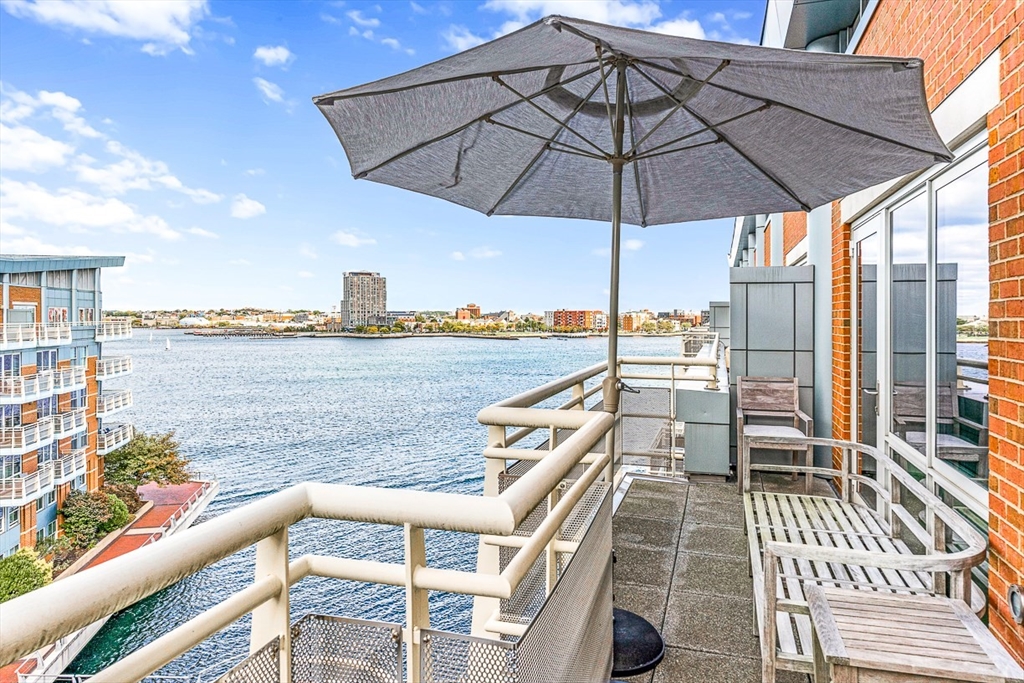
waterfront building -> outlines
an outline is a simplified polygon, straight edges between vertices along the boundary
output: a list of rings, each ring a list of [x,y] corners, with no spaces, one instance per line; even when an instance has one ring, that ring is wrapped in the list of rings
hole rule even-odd
[[[597,318],[604,315],[602,311],[592,310],[576,310],[560,309],[552,312],[552,326],[558,328],[567,327],[578,328],[586,330],[594,330],[601,329],[597,323]]]
[[[926,93],[937,129],[956,160],[867,190],[810,211],[737,217],[728,264],[734,267],[813,266],[814,362],[800,381],[832,389],[814,392],[813,413],[817,435],[876,444],[922,475],[929,487],[989,536],[989,562],[973,576],[988,591],[988,627],[1020,660],[1024,660],[1024,632],[1009,603],[1021,596],[1010,587],[1024,585],[1024,330],[1024,241],[1024,6],[1015,0],[966,0],[935,11],[931,3],[830,1],[816,3],[769,0],[762,38],[763,45],[822,52],[918,56],[924,59]]]
[[[24,549],[62,533],[58,510],[72,490],[96,491],[103,485],[103,457],[128,442],[134,433],[130,424],[116,424],[115,415],[133,404],[131,390],[109,388],[107,382],[132,372],[131,357],[103,354],[106,343],[131,336],[131,323],[126,319],[104,319],[102,311],[101,268],[123,266],[124,257],[4,256],[0,256],[1,303],[0,308],[0,405],[4,421],[0,427],[0,557]]]
[[[342,327],[349,328],[359,326],[384,324],[387,319],[387,304],[386,279],[377,272],[357,271],[343,273],[343,296],[340,307]]]
[[[467,321],[479,318],[481,317],[481,308],[476,304],[470,303],[463,307],[457,309],[455,314],[456,320],[463,321]]]

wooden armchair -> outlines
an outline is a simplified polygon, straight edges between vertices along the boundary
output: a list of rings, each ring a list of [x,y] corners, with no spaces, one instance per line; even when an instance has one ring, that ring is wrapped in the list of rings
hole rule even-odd
[[[988,478],[988,427],[960,415],[958,394],[954,383],[943,383],[938,385],[936,398],[937,424],[940,430],[936,437],[937,456],[941,459],[954,462],[977,462],[977,478]],[[927,392],[925,386],[919,383],[895,383],[893,395],[893,410],[894,432],[911,446],[924,454],[926,447],[926,412]],[[977,443],[961,436],[961,427],[967,427],[979,433]]]
[[[799,390],[797,378],[739,377],[737,381],[737,401],[736,410],[738,451],[740,460],[737,470],[740,492],[749,490],[749,467],[750,449],[746,437],[813,437],[813,419],[799,408]],[[793,455],[793,465],[797,464],[797,455],[800,450],[804,450],[806,467],[813,467],[813,446],[808,445],[794,450],[793,444],[762,444],[757,447],[791,451]],[[805,493],[811,494],[813,477],[812,473],[805,473]],[[748,418],[762,418],[769,419],[776,424],[748,424]],[[792,424],[778,424],[784,420]],[[799,476],[795,472],[792,476],[794,480]]]

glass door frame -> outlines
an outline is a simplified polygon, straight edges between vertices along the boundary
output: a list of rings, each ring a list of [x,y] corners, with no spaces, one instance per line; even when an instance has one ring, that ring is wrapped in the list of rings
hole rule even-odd
[[[881,234],[884,230],[884,211],[873,210],[866,216],[858,221],[856,225],[851,231],[850,253],[851,275],[851,318],[850,322],[851,338],[851,435],[856,442],[860,439],[861,396],[862,390],[859,379],[861,370],[860,355],[860,335],[861,331],[860,318],[860,282],[858,266],[858,244],[875,236],[878,253],[876,268],[876,298],[877,298],[882,265],[881,260]],[[878,340],[876,339],[876,400],[876,425],[875,444],[883,444],[882,437],[879,398],[881,382],[878,371]],[[880,327],[876,324],[876,337],[880,336]],[[876,318],[879,312],[876,302]],[[882,225],[877,224],[881,217]]]

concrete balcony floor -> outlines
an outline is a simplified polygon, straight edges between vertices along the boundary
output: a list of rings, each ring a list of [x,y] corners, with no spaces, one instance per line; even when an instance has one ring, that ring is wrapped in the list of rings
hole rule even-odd
[[[654,672],[622,680],[639,683],[761,683],[761,664],[758,638],[753,633],[753,596],[748,564],[742,499],[735,484],[694,478],[687,482],[634,479],[613,518],[613,542],[617,559],[614,569],[614,606],[638,613],[659,629],[667,645],[665,658]],[[802,492],[803,482],[791,482],[786,476],[755,474],[754,485],[766,490]],[[780,670],[778,683],[809,683],[808,675]],[[828,486],[822,480],[815,480],[816,491],[828,496]]]

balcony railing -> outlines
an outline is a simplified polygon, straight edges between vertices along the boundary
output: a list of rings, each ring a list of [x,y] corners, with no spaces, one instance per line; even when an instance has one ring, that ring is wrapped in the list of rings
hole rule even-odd
[[[97,417],[105,419],[133,405],[133,398],[131,390],[124,389],[111,392],[103,392],[97,396]]]
[[[53,375],[54,389],[56,393],[65,393],[87,388],[87,379],[86,368],[83,366],[73,366],[71,367],[58,369],[52,371]]]
[[[97,363],[97,379],[102,380],[106,380],[126,375],[132,372],[133,368],[132,358],[129,356],[119,356],[115,357],[109,357],[100,359]]]
[[[52,346],[72,343],[71,325],[66,323],[51,324],[29,323],[1,323],[0,328],[0,351],[32,348],[38,346]]]
[[[95,340],[101,342],[132,338],[132,333],[131,318],[108,318],[96,324]]]
[[[52,491],[55,485],[55,462],[48,462],[43,464],[34,472],[13,477],[0,479],[0,506],[11,507],[25,505]]]
[[[69,411],[55,414],[51,417],[53,424],[53,430],[55,438],[65,438],[81,432],[87,429],[86,408],[78,408]]]
[[[13,427],[0,427],[0,455],[21,455],[52,443],[55,437],[54,428],[52,418],[48,417],[39,420],[35,423]]]
[[[57,460],[53,462],[54,475],[54,484],[60,484],[68,482],[86,473],[87,465],[87,460],[86,449],[82,448],[73,451],[69,454],[62,456]]]
[[[0,404],[6,405],[27,403],[51,396],[54,392],[54,380],[53,371],[46,370],[35,374],[23,376],[10,374],[0,374]]]
[[[125,445],[134,437],[133,425],[127,424],[105,427],[97,434],[98,444],[97,451],[100,456],[105,455]]]

